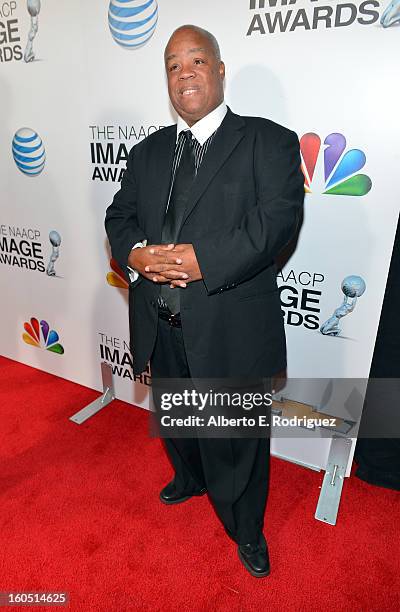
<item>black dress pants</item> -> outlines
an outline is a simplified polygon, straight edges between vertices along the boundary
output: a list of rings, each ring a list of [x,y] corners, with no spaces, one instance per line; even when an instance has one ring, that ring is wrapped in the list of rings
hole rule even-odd
[[[179,493],[190,495],[206,487],[211,501],[228,534],[239,544],[256,543],[262,533],[269,478],[269,438],[246,439],[240,438],[179,438],[164,440],[170,458],[175,470],[174,482]],[[186,356],[181,328],[173,327],[165,320],[159,319],[157,338],[153,354],[150,361],[153,378],[190,378],[190,373]]]

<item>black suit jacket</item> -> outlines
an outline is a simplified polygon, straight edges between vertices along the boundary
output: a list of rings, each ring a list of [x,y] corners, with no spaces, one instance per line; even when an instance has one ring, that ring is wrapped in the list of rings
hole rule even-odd
[[[304,195],[304,181],[300,166],[299,143],[295,133],[271,121],[262,118],[238,116],[229,109],[210,146],[192,186],[179,238],[179,243],[192,243],[204,278],[188,284],[181,292],[181,315],[183,336],[190,370],[193,377],[270,376],[286,367],[286,350],[284,328],[277,285],[274,258],[295,234],[301,213]],[[153,134],[132,148],[120,188],[106,212],[105,225],[113,256],[125,271],[132,245],[146,238],[149,244],[159,244],[169,189],[176,137],[175,124]],[[157,330],[157,302],[160,286],[142,277],[129,286],[129,308],[130,338],[135,374],[144,370],[154,347]]]

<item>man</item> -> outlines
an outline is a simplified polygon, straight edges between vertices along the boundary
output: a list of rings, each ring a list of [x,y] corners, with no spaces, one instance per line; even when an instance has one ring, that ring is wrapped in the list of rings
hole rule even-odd
[[[286,348],[274,259],[297,231],[304,194],[297,135],[266,119],[238,116],[225,106],[223,91],[225,71],[216,39],[208,32],[195,26],[182,26],[173,33],[165,50],[165,62],[170,100],[178,115],[178,123],[151,135],[131,150],[120,190],[107,210],[105,224],[114,257],[131,277],[129,294],[131,345],[136,373],[143,372],[149,359],[153,378],[220,378],[270,377],[286,367]],[[248,571],[256,577],[267,576],[270,569],[266,542],[262,532],[268,480],[269,439],[175,439],[165,441],[175,472],[174,479],[161,491],[160,500],[167,504],[180,503],[207,492],[228,534],[238,545],[239,557]]]

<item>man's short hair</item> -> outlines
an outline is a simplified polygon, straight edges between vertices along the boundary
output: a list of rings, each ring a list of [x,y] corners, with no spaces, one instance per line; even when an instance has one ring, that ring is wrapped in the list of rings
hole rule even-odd
[[[221,62],[221,57],[220,48],[217,40],[213,34],[207,30],[198,26],[190,24],[187,24],[180,26],[176,29],[175,29],[170,38],[178,31],[184,29],[190,29],[196,32],[206,38],[210,43],[214,51],[216,59]]]

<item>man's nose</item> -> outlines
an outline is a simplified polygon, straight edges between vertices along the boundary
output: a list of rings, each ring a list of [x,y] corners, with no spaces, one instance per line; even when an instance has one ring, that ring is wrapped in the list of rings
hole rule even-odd
[[[188,79],[193,78],[197,75],[196,74],[192,66],[186,66],[188,67],[183,66],[182,69],[182,70],[179,76],[179,79],[184,80]]]

